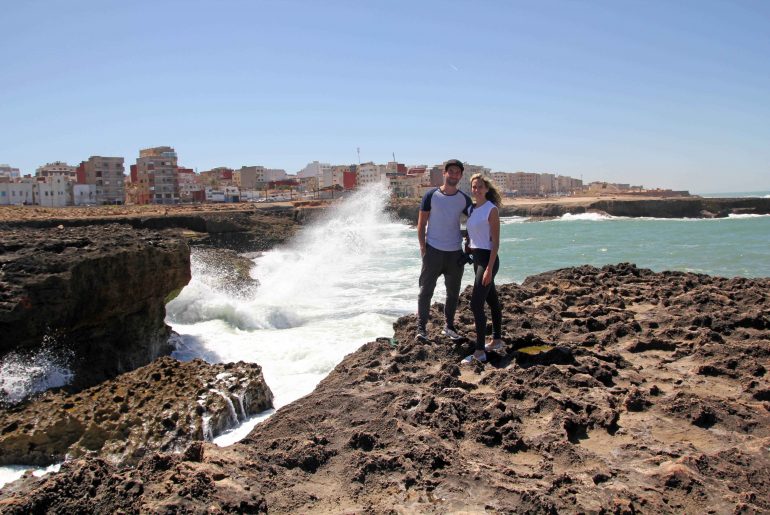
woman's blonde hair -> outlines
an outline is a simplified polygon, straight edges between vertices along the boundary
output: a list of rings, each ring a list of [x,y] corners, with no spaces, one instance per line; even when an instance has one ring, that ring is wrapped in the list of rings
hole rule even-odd
[[[492,202],[496,206],[500,207],[502,203],[502,198],[500,193],[493,181],[487,176],[480,173],[475,173],[470,179],[470,183],[472,186],[473,181],[478,179],[483,181],[488,190],[485,196],[487,200]]]

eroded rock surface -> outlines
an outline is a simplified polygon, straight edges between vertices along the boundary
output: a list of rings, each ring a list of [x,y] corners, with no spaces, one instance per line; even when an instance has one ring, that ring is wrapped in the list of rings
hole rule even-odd
[[[265,383],[259,366],[251,363],[209,364],[197,359],[189,362],[181,362],[169,357],[162,357],[151,364],[75,394],[48,391],[29,403],[0,413],[0,464],[33,464],[43,466],[90,453],[95,454],[112,463],[135,464],[144,456],[159,451],[180,451],[194,441],[209,440],[253,415],[272,407],[273,394]]]
[[[224,449],[207,444],[190,448],[185,454],[154,454],[143,459],[136,468],[117,467],[96,458],[67,462],[60,473],[41,479],[28,477],[3,489],[0,507],[8,513],[97,511],[330,513],[457,512],[540,513],[757,513],[770,511],[770,393],[767,370],[770,366],[770,279],[725,279],[685,273],[655,273],[626,264],[601,268],[583,267],[556,271],[529,278],[523,285],[501,285],[507,353],[490,355],[490,362],[462,368],[457,362],[470,351],[469,342],[453,343],[440,337],[440,306],[434,304],[433,344],[415,341],[415,316],[402,317],[395,325],[395,342],[387,338],[367,344],[344,359],[313,393],[280,410],[238,444]],[[459,328],[473,337],[467,290],[462,296]]]
[[[48,228],[0,227],[0,357],[12,351],[20,354],[36,352],[43,345],[70,350],[69,368],[74,372],[73,389],[81,389],[146,364],[171,351],[168,342],[170,328],[164,323],[166,298],[187,284],[190,278],[190,251],[183,239],[170,233],[134,229],[125,225]]]

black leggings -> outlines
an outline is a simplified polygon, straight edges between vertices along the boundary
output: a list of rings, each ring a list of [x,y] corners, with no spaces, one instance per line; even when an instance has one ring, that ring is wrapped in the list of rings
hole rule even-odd
[[[485,287],[482,283],[483,276],[491,256],[490,250],[482,249],[472,249],[475,277],[471,300],[471,308],[474,316],[476,331],[476,350],[484,350],[485,346],[486,326],[486,318],[484,308],[484,302],[488,304],[490,308],[493,327],[493,338],[501,338],[502,330],[502,311],[494,283],[494,279],[499,269],[499,256],[495,261],[492,281]]]

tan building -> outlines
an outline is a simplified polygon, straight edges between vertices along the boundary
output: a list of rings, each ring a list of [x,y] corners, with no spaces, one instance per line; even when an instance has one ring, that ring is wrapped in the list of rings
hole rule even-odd
[[[494,183],[500,193],[503,194],[511,191],[509,177],[510,179],[511,174],[504,172],[492,172],[491,176]]]
[[[120,157],[91,156],[88,160],[81,163],[77,169],[77,183],[95,185],[95,204],[125,204],[125,188],[124,159]]]
[[[140,150],[140,156],[132,167],[131,176],[132,180],[136,185],[136,204],[175,204],[180,202],[180,198],[177,171],[177,154],[172,147],[162,146]]]
[[[287,180],[288,177],[286,171],[282,169],[268,169],[262,166],[243,166],[241,169],[233,172],[233,183],[244,190],[252,190],[263,189],[268,183],[278,181]]]
[[[65,175],[74,182],[77,178],[77,167],[68,165],[66,162],[56,161],[39,167],[36,170],[36,176],[41,177],[49,177],[53,175],[60,174]]]
[[[512,188],[518,196],[537,195],[539,192],[539,174],[535,173],[519,172],[512,173]]]

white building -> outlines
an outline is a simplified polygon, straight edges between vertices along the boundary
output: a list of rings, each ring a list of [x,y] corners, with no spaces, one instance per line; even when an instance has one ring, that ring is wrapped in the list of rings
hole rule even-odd
[[[319,179],[319,184],[322,180],[324,171],[331,168],[331,165],[328,163],[321,163],[317,161],[313,161],[304,168],[297,173],[297,177],[301,179],[309,177],[315,177]]]
[[[73,187],[73,204],[76,206],[95,205],[97,202],[96,184],[75,184]]]
[[[205,194],[206,201],[213,202],[240,202],[240,193],[239,188],[232,186],[225,186],[217,188],[206,187]]]
[[[386,175],[387,171],[385,165],[377,165],[371,162],[358,165],[357,170],[357,177],[356,182],[358,186],[364,186],[368,184],[377,183],[387,179]]]
[[[34,203],[44,207],[64,207],[73,203],[72,196],[74,183],[66,173],[59,173],[58,174],[50,175],[43,180],[38,179],[33,185]]]
[[[34,200],[33,181],[13,182],[5,180],[7,181],[0,181],[0,205],[34,205]]]

